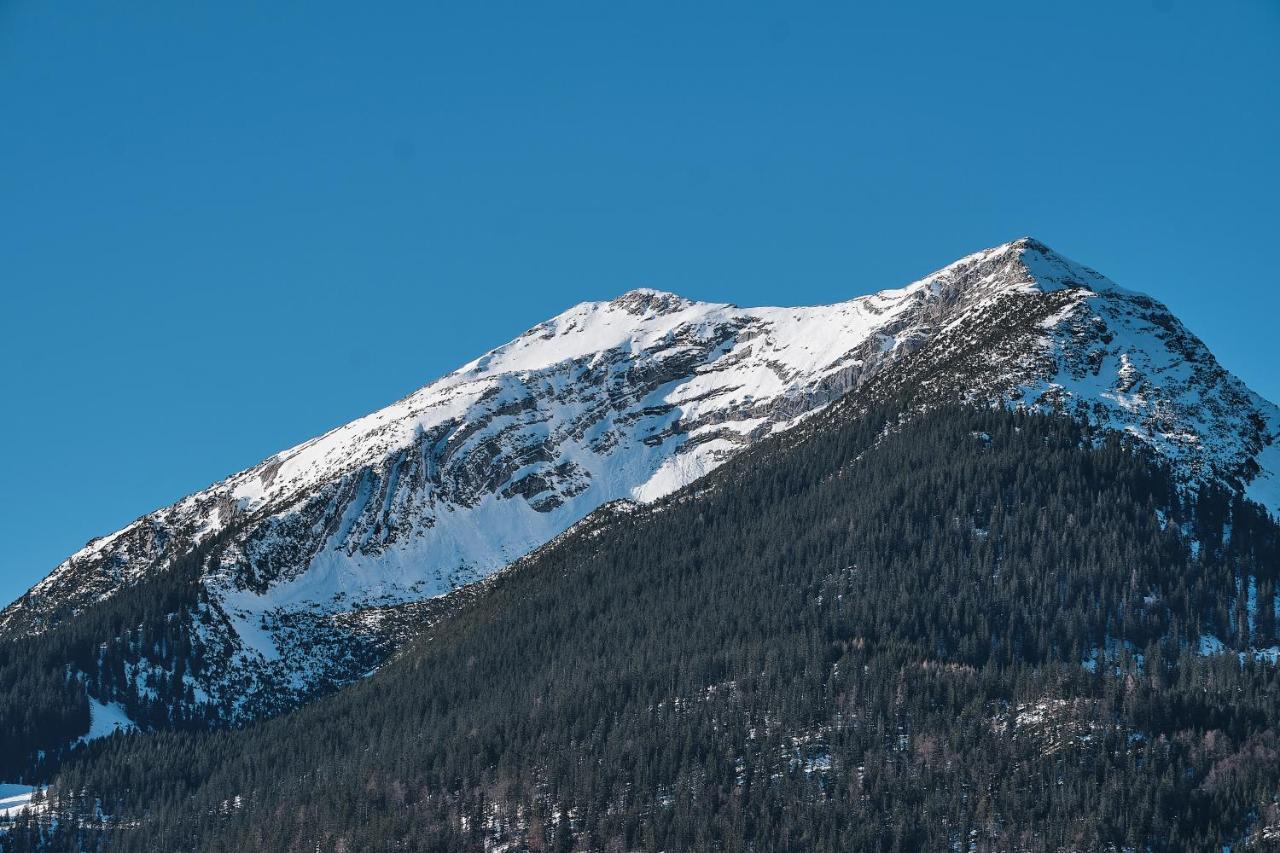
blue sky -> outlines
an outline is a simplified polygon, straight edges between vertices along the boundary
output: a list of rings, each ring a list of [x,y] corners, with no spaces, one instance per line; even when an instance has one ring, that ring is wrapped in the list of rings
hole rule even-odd
[[[1280,165],[1280,1],[1023,3],[687,4],[184,3],[0,2],[0,355],[3,379],[0,599],[12,599],[83,542],[274,452],[385,404],[572,304],[644,285],[741,305],[833,302],[912,280],[963,254],[1027,234],[1169,304],[1227,365],[1268,398],[1280,399],[1276,338]]]

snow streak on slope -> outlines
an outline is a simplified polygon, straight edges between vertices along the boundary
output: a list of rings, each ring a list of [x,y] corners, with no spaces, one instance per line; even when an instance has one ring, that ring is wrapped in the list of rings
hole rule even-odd
[[[285,700],[362,672],[368,657],[338,653],[344,638],[377,631],[388,607],[438,596],[491,573],[556,536],[595,509],[614,500],[651,501],[698,479],[747,443],[795,425],[844,395],[923,388],[942,401],[964,399],[1069,412],[1150,443],[1190,478],[1212,477],[1244,487],[1276,511],[1280,414],[1227,373],[1166,309],[1026,239],[969,256],[913,285],[829,306],[749,309],[693,301],[653,290],[635,290],[609,302],[584,302],[378,412],[284,452],[86,546],[0,616],[0,633],[35,632],[188,554],[196,543],[219,540],[201,575],[210,603],[200,616],[202,636],[227,662],[194,688],[248,716],[244,697],[273,691]]]

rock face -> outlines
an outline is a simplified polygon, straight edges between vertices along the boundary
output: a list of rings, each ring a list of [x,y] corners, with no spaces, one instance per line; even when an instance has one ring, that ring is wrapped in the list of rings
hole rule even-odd
[[[208,662],[188,693],[229,722],[267,713],[357,677],[386,657],[422,603],[490,575],[612,501],[652,501],[695,480],[756,439],[791,428],[839,398],[892,399],[910,389],[914,400],[1002,404],[1073,415],[1131,435],[1164,455],[1188,483],[1219,481],[1280,512],[1280,412],[1219,366],[1206,347],[1160,304],[1025,239],[971,255],[910,286],[823,307],[749,309],[690,301],[669,293],[636,289],[611,301],[582,303],[387,407],[289,450],[86,545],[0,615],[0,637],[39,632],[198,552],[201,597],[191,609]]]

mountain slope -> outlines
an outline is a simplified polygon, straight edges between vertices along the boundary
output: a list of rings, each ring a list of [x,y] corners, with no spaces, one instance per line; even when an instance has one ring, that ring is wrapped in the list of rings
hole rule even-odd
[[[741,309],[641,289],[611,301],[578,305],[388,407],[284,452],[86,546],[0,615],[0,636],[23,637],[48,631],[149,579],[160,583],[179,566],[194,579],[180,605],[181,643],[201,664],[198,668],[134,643],[118,674],[87,674],[92,692],[155,697],[160,683],[175,715],[238,721],[284,708],[375,668],[407,634],[416,604],[489,575],[613,500],[651,501],[699,478],[751,443],[794,427],[842,396],[870,405],[912,392],[921,409],[963,400],[1067,413],[1130,435],[1166,457],[1184,484],[1211,482],[1242,490],[1278,512],[1280,410],[1253,394],[1162,306],[1026,239],[969,256],[908,287],[821,307]]]
[[[593,520],[484,585],[483,592],[369,679],[297,711],[238,731],[117,737],[94,745],[53,777],[47,813],[14,828],[12,850],[779,850],[1219,850],[1279,833],[1280,680],[1275,666],[1247,652],[1275,644],[1280,530],[1252,505],[1210,486],[1191,496],[1143,446],[1098,434],[1071,419],[946,406],[910,419],[890,408],[863,413],[851,401],[745,451],[695,486],[653,506]],[[1203,655],[1206,634],[1242,655]]]

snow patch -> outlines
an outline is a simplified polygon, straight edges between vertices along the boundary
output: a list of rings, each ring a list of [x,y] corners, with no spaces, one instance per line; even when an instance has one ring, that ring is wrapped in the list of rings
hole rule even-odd
[[[79,743],[86,743],[90,741],[110,736],[118,732],[127,732],[136,730],[136,726],[129,718],[123,706],[118,703],[106,703],[90,698],[89,703],[91,719],[89,731],[79,739]]]

